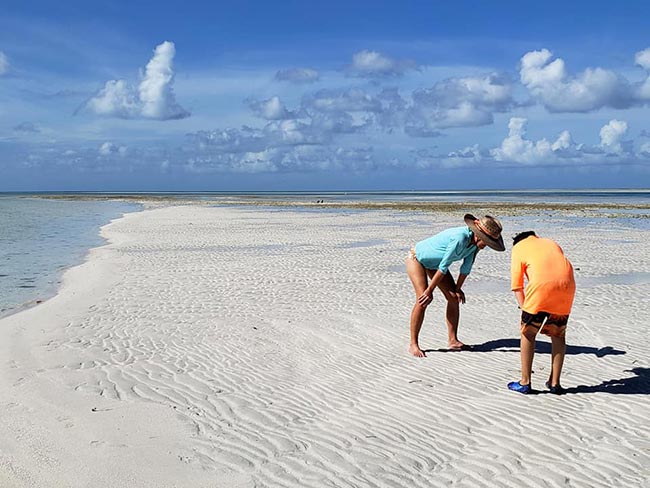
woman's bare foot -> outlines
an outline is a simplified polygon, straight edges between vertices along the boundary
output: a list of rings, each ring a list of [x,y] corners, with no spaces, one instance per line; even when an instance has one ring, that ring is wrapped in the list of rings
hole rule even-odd
[[[409,351],[413,356],[418,357],[424,357],[426,356],[424,352],[424,351],[421,350],[417,344],[411,344],[409,350]]]
[[[448,343],[448,349],[454,351],[460,351],[462,350],[469,349],[469,347],[463,343],[457,340]]]

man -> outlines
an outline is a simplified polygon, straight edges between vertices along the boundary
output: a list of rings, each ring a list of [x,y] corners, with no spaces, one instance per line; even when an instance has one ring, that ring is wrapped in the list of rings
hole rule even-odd
[[[501,235],[502,227],[498,220],[488,215],[478,219],[467,213],[464,218],[466,225],[448,229],[418,243],[410,251],[406,260],[407,273],[413,285],[416,299],[410,318],[410,353],[416,357],[424,357],[426,353],[420,348],[418,340],[426,308],[431,302],[434,289],[438,287],[447,300],[446,317],[448,332],[448,349],[453,350],[461,350],[467,347],[458,340],[457,334],[459,319],[459,303],[465,303],[465,297],[462,286],[471,269],[478,251],[488,246],[502,252],[505,248]],[[453,262],[463,260],[457,282],[452,276],[449,267]]]
[[[572,265],[566,257],[558,244],[549,239],[539,238],[532,230],[518,234],[514,238],[511,260],[511,288],[522,311],[521,320],[521,380],[507,384],[509,389],[524,394],[531,393],[531,377],[536,335],[540,332],[551,337],[552,344],[551,371],[546,385],[552,393],[561,395],[564,391],[559,383],[566,350],[565,333],[575,294],[575,283]],[[524,276],[528,282],[524,290]]]

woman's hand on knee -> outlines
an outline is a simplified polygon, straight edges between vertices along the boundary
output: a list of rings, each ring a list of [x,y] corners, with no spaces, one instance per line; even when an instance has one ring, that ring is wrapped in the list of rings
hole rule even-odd
[[[432,293],[429,293],[425,292],[418,298],[418,302],[422,308],[426,308],[428,305],[432,300]]]

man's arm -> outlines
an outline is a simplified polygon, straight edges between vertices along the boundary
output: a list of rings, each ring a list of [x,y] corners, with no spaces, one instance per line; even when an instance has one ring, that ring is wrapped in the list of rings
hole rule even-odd
[[[524,306],[523,305],[525,300],[525,294],[523,289],[515,289],[517,290],[513,290],[516,299],[520,308]]]
[[[512,251],[511,260],[511,289],[514,293],[520,309],[523,306],[525,299],[524,285],[525,265],[519,254],[519,246],[514,246]]]

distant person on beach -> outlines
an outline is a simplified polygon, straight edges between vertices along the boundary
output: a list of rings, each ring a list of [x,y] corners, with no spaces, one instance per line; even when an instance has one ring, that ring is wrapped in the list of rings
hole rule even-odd
[[[538,237],[532,230],[515,235],[514,239],[511,260],[511,286],[522,312],[521,317],[521,379],[508,384],[508,389],[526,394],[532,390],[531,377],[536,335],[540,332],[551,337],[552,345],[550,374],[546,385],[551,393],[562,394],[564,391],[559,382],[566,350],[565,334],[566,326],[573,303],[576,288],[572,266],[559,245],[552,240]],[[528,279],[524,289],[524,277]]]
[[[487,215],[479,219],[467,213],[464,218],[466,225],[448,229],[418,243],[409,251],[406,261],[407,273],[414,287],[416,299],[410,318],[410,353],[417,357],[424,357],[425,353],[419,346],[419,334],[424,318],[426,308],[432,301],[434,291],[436,287],[441,291],[447,301],[446,318],[448,333],[448,349],[453,350],[461,350],[467,348],[457,337],[460,309],[459,304],[466,301],[462,287],[471,270],[478,251],[488,246],[498,251],[504,251],[505,247],[501,236],[502,226],[498,220]],[[463,260],[457,281],[452,277],[449,267],[453,262]]]

